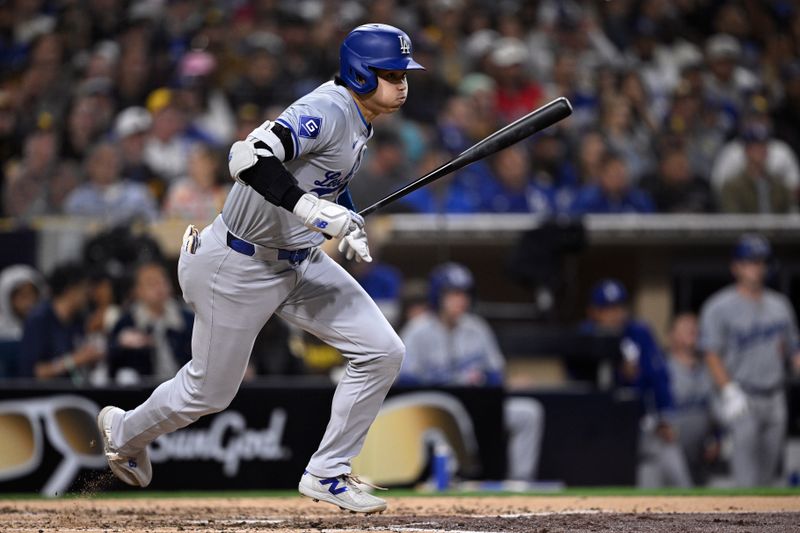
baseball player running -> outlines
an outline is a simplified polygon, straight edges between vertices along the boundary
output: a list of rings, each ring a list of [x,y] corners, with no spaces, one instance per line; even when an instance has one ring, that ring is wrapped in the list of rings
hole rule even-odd
[[[412,45],[407,33],[385,24],[368,24],[355,28],[340,45],[340,75],[289,106],[276,120],[263,123],[244,140],[233,143],[228,164],[235,183],[219,216],[198,235],[192,227],[187,229],[177,271],[184,297],[196,313],[192,343],[192,358],[174,378],[160,385],[144,403],[130,412],[106,406],[97,417],[111,471],[128,484],[146,487],[153,476],[146,446],[159,436],[186,426],[202,416],[226,409],[240,386],[256,336],[273,313],[337,348],[349,361],[334,396],[329,424],[298,485],[301,494],[356,512],[376,512],[386,509],[385,501],[359,489],[359,480],[351,474],[351,459],[360,452],[368,430],[401,366],[405,347],[374,302],[348,273],[318,248],[326,237],[341,239],[339,249],[355,260],[371,261],[364,224],[353,205],[346,187],[360,165],[372,129],[371,122],[377,115],[396,112],[405,102],[408,90],[406,71],[425,69],[412,59]]]
[[[795,314],[786,297],[763,286],[767,271],[766,262],[771,253],[769,242],[758,234],[744,234],[734,249],[731,270],[736,282],[713,295],[704,305],[701,312],[699,348],[704,351],[709,372],[719,391],[719,417],[731,434],[733,443],[731,466],[735,484],[743,487],[772,484],[787,427],[787,409],[784,391],[785,369],[791,356],[796,366],[800,359],[798,331]]]

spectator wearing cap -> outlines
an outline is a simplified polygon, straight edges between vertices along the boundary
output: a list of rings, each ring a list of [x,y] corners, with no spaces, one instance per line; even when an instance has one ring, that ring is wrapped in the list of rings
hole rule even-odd
[[[430,311],[424,311],[408,321],[400,332],[407,351],[397,380],[400,385],[431,387],[447,386],[474,387],[497,387],[503,385],[505,362],[496,338],[489,325],[484,319],[471,311],[474,291],[474,279],[471,272],[464,266],[456,263],[446,263],[436,267],[430,274],[429,293]],[[504,402],[502,417],[509,435],[507,447],[508,453],[507,478],[528,481],[535,479],[544,427],[544,410],[540,402],[532,398],[508,397]]]
[[[586,185],[580,189],[569,209],[571,213],[578,215],[596,213],[650,213],[655,210],[650,196],[645,192],[631,184],[625,160],[617,154],[610,152],[604,155],[600,167],[600,172],[596,184]]]
[[[120,178],[121,164],[119,151],[115,145],[109,142],[101,142],[93,147],[87,157],[84,167],[87,181],[70,193],[65,202],[65,213],[74,216],[93,217],[107,224],[127,223],[136,219],[149,222],[157,219],[158,213],[155,201],[145,185]]]
[[[529,53],[523,42],[513,37],[505,37],[497,40],[493,45],[489,57],[491,68],[491,73],[497,84],[496,101],[496,107],[501,123],[509,123],[530,112],[541,104],[544,93],[542,88],[530,78],[526,62]]]
[[[187,117],[182,107],[178,105],[174,90],[162,87],[152,92],[148,97],[146,106],[153,118],[152,126],[145,144],[144,155],[146,164],[162,179],[170,184],[186,175],[188,154],[193,144],[198,141],[211,143],[211,139],[190,131]]]
[[[796,200],[784,177],[772,174],[767,165],[769,135],[765,128],[760,126],[753,126],[743,133],[741,140],[744,145],[745,165],[741,173],[725,182],[719,194],[720,211],[730,213],[759,213],[763,214],[796,212]]]
[[[744,124],[740,135],[723,146],[719,151],[713,163],[711,174],[711,184],[713,189],[718,192],[722,189],[727,181],[742,175],[746,170],[749,163],[746,147],[751,141],[765,145],[766,151],[763,163],[765,172],[769,175],[780,179],[783,185],[795,195],[800,187],[800,167],[797,155],[787,143],[772,136],[769,118],[766,114],[754,114]]]
[[[123,110],[117,115],[113,132],[116,140],[119,145],[122,164],[121,175],[122,179],[146,185],[156,198],[161,198],[166,187],[145,161],[144,156],[144,149],[148,134],[152,125],[152,118],[149,112],[143,107],[133,106]]]
[[[710,375],[718,392],[716,409],[718,418],[730,435],[732,442],[731,469],[735,483],[741,487],[773,485],[783,448],[787,425],[787,409],[784,388],[790,367],[796,376],[800,368],[800,340],[795,313],[790,301],[783,295],[765,286],[772,247],[762,235],[746,234],[740,237],[734,248],[730,267],[734,282],[713,294],[703,305],[700,316],[699,349],[703,351]]]
[[[758,88],[760,84],[758,78],[751,72],[739,64],[742,53],[742,47],[736,38],[727,34],[715,34],[707,40],[705,48],[705,56],[708,69],[704,77],[704,86],[705,96],[708,102],[724,110],[730,119],[730,124],[734,124],[744,108],[746,95]]]
[[[641,487],[691,486],[691,479],[685,458],[676,440],[676,435],[671,420],[674,413],[674,404],[666,362],[651,330],[647,324],[630,316],[628,291],[622,283],[614,279],[600,280],[592,289],[588,304],[588,320],[580,326],[584,333],[595,335],[609,335],[619,337],[621,360],[615,372],[616,386],[633,388],[638,394],[644,413],[640,426],[639,447],[639,463],[637,475],[637,485]]]

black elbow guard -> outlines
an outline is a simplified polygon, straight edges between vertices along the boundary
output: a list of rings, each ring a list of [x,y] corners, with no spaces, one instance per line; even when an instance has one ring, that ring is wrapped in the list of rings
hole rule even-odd
[[[259,157],[257,162],[251,167],[241,172],[240,179],[246,183],[272,204],[283,207],[292,212],[297,202],[305,192],[297,185],[297,181],[294,177],[276,157]],[[269,149],[262,143],[257,143],[256,147]]]

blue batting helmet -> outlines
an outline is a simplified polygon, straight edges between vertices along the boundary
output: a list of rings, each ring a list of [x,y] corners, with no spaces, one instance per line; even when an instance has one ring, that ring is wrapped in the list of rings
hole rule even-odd
[[[771,255],[771,248],[770,244],[766,238],[759,234],[753,233],[746,233],[740,237],[733,251],[733,260],[767,260]]]
[[[358,27],[351,31],[344,40],[340,49],[340,77],[348,87],[359,94],[366,94],[376,89],[378,84],[376,73],[371,69],[394,70],[424,70],[423,66],[417,63],[411,56],[412,50],[411,40],[406,33],[395,27],[386,24],[370,23]]]
[[[429,297],[431,306],[435,309],[438,309],[441,297],[443,292],[449,290],[460,290],[471,294],[474,288],[474,281],[472,273],[464,266],[458,263],[453,262],[449,262],[438,266],[431,273],[429,283]]]

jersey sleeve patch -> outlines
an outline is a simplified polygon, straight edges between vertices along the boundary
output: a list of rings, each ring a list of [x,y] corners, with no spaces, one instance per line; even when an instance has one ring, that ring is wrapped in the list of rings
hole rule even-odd
[[[298,136],[312,139],[316,139],[319,134],[321,128],[322,120],[320,117],[305,115],[301,115],[299,121],[299,127]]]

